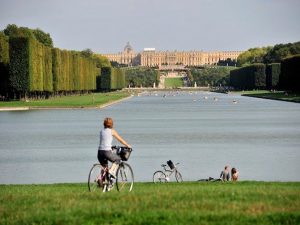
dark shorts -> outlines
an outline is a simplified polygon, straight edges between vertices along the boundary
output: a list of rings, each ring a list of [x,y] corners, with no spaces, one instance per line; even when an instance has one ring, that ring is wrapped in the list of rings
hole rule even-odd
[[[111,151],[102,150],[98,150],[98,160],[103,167],[108,166],[108,161],[118,163],[120,163],[121,159],[117,154],[115,154]]]

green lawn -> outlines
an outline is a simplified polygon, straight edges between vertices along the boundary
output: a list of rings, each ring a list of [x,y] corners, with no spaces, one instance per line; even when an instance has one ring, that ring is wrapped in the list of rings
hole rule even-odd
[[[183,87],[183,79],[181,78],[165,78],[165,88],[172,88]]]
[[[249,91],[235,92],[232,93],[237,93],[243,95],[241,96],[246,96],[253,97],[270,99],[277,100],[287,101],[296,102],[300,102],[300,93],[287,93],[283,91],[279,91],[273,92],[266,90],[257,90],[253,91]]]
[[[79,107],[77,108],[84,107],[95,107],[114,101],[121,99],[125,97],[129,96],[129,93],[124,91],[117,91],[119,92],[97,93],[81,95],[67,96],[66,96],[40,100],[31,100],[27,102],[23,101],[18,101],[0,102],[0,108],[3,107],[59,107],[68,107]]]
[[[193,182],[158,184],[148,183],[135,183],[132,193],[118,193],[115,189],[108,193],[96,192],[92,193],[88,192],[86,184],[25,185],[0,185],[0,224],[20,224],[24,225],[29,224],[114,224],[154,225],[193,224],[226,224],[230,225],[241,224],[300,224],[300,183],[268,182],[249,182],[245,181],[234,183],[219,183]]]

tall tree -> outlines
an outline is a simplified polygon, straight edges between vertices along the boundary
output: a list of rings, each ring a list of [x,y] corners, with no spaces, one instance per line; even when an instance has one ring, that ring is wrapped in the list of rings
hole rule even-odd
[[[111,67],[111,64],[108,58],[102,55],[98,54],[94,54],[94,56],[96,60],[96,64],[98,68],[107,67]]]
[[[94,54],[92,50],[88,48],[84,50],[83,50],[80,52],[83,57],[89,58],[93,57],[93,53]]]
[[[46,46],[51,47],[53,47],[53,42],[51,37],[49,33],[46,33],[40,29],[39,28],[35,29],[30,29],[26,27],[18,27],[17,25],[13,24],[9,24],[3,31],[6,36],[11,37],[30,37],[35,39],[39,42]]]
[[[13,37],[30,37],[35,38],[34,34],[33,34],[32,30],[26,27],[19,27],[14,24],[9,24],[3,31],[6,36]]]
[[[260,48],[251,48],[248,50],[244,52],[238,56],[237,61],[238,66],[243,66],[255,63],[262,63],[264,59],[264,57],[267,53],[272,47],[264,47]]]
[[[296,43],[280,44],[276,45],[271,49],[270,49],[264,57],[264,62],[267,63],[281,62],[284,58],[299,54],[300,54],[300,42],[294,42]]]
[[[34,30],[33,29],[33,33],[35,37],[38,41],[46,46],[51,47],[53,47],[53,42],[51,37],[49,33],[45,33],[45,32],[38,28]]]

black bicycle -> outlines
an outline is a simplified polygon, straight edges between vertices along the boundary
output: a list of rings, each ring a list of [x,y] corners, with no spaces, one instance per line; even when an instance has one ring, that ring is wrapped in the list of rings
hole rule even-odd
[[[116,184],[116,186],[118,191],[131,191],[133,187],[134,179],[134,175],[131,166],[127,163],[123,162],[128,160],[133,149],[121,146],[113,146],[112,151],[116,152],[116,154],[120,156],[122,160],[117,170],[115,179],[109,172],[109,167],[103,167],[101,164],[97,163],[93,165],[89,173],[88,180],[88,188],[90,192],[92,192],[100,189],[105,192],[112,190]]]

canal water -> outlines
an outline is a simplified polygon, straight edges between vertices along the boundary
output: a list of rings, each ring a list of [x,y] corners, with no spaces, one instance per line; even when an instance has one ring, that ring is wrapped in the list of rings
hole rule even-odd
[[[22,111],[0,112],[0,184],[62,183],[77,182],[86,182],[89,170],[93,163],[97,162],[98,135],[105,117],[112,117],[115,123],[115,127],[119,134],[132,145],[134,150],[129,161],[133,168],[136,181],[151,181],[153,172],[160,169],[162,164],[171,159],[175,163],[179,162],[178,168],[186,182],[211,177],[218,178],[221,171],[225,165],[238,168],[241,180],[280,181],[300,181],[300,104],[285,102],[206,92],[145,92],[139,96],[135,96],[120,103],[101,109],[36,110]]]

